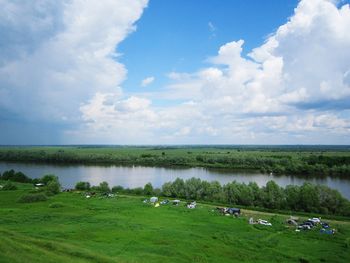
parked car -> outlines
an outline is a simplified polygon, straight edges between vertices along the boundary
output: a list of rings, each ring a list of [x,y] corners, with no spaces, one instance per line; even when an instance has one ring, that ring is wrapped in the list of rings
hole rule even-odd
[[[324,222],[321,223],[322,227],[326,229],[330,227],[328,223]]]
[[[308,221],[312,221],[313,223],[317,224],[321,222],[320,218],[312,218],[308,219]]]
[[[192,209],[196,208],[196,201],[192,201],[194,202],[187,203],[187,208]]]
[[[258,220],[258,224],[260,224],[268,226],[272,226],[272,224],[265,220],[259,219]]]
[[[309,225],[311,229],[313,226],[314,228],[314,223],[310,221],[306,221],[301,224],[303,225]]]
[[[163,205],[165,204],[168,204],[169,202],[169,200],[167,199],[162,201],[159,203]]]

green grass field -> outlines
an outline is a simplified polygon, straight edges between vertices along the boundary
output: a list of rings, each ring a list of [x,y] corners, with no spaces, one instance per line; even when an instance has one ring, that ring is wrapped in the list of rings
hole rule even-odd
[[[321,234],[318,229],[302,232],[295,232],[294,228],[287,226],[284,222],[288,215],[276,215],[245,210],[240,218],[222,216],[212,211],[214,206],[199,204],[198,209],[190,210],[183,206],[166,205],[156,208],[141,201],[142,197],[120,196],[113,198],[95,198],[87,199],[80,193],[61,193],[52,197],[47,201],[29,204],[17,203],[18,198],[33,187],[27,184],[18,184],[20,190],[8,191],[0,191],[0,262],[197,262],[350,262],[350,221],[328,221],[338,232],[334,235]],[[268,220],[273,223],[272,227],[248,224],[249,216]],[[50,208],[50,204],[60,202],[64,207]]]

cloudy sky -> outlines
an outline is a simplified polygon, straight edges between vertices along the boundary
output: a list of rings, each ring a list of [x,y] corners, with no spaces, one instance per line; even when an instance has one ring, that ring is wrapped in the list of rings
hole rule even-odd
[[[29,1],[11,0],[0,0],[0,144],[350,144],[350,12],[349,1],[335,0],[266,0],[204,1],[188,0],[64,0],[60,1],[38,0]]]

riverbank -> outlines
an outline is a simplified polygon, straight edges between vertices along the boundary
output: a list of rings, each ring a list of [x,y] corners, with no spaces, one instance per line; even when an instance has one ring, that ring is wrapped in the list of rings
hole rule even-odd
[[[25,184],[18,184],[20,189],[13,191],[0,191],[0,262],[11,262],[43,262],[346,262],[350,260],[349,245],[350,227],[349,222],[327,220],[337,231],[335,235],[320,234],[319,229],[295,233],[295,227],[286,226],[285,220],[290,216],[246,210],[242,210],[243,215],[238,218],[222,216],[213,212],[214,206],[200,203],[192,210],[182,206],[165,205],[156,208],[141,201],[145,198],[125,195],[112,198],[85,198],[84,194],[79,192],[63,193],[50,197],[47,201],[29,204],[17,203],[18,198],[29,191],[33,186]],[[273,226],[249,225],[247,220],[252,217],[271,221]],[[312,213],[307,217],[314,217]]]
[[[102,164],[125,165],[137,165],[157,167],[179,167],[188,168],[192,167],[237,169],[240,170],[256,170],[263,173],[284,174],[308,176],[327,176],[350,177],[350,147],[344,146],[313,146],[306,147],[298,146],[266,146],[265,148],[261,146],[219,146],[203,147],[197,146],[169,147],[156,147],[152,146],[138,147],[127,146],[123,147],[83,146],[30,146],[25,147],[0,147],[0,161],[32,163],[71,164]]]

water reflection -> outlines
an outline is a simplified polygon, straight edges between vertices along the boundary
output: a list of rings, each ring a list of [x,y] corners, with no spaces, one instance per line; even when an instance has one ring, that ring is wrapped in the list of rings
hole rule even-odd
[[[154,187],[159,187],[166,182],[173,181],[178,177],[185,180],[194,177],[209,181],[216,180],[223,184],[233,181],[248,183],[252,181],[257,183],[260,186],[264,186],[268,180],[273,180],[278,184],[283,187],[289,184],[300,185],[307,182],[326,185],[339,191],[350,200],[350,179],[345,178],[300,176],[262,174],[255,171],[247,171],[220,169],[188,168],[170,168],[154,167],[132,166],[120,166],[72,165],[59,165],[37,164],[10,163],[0,162],[0,172],[11,169],[21,171],[32,178],[39,177],[45,174],[54,174],[58,176],[61,182],[64,187],[74,187],[75,183],[79,181],[89,181],[92,185],[96,185],[103,181],[107,181],[112,186],[119,185],[130,188],[143,187],[146,183],[151,182]]]

